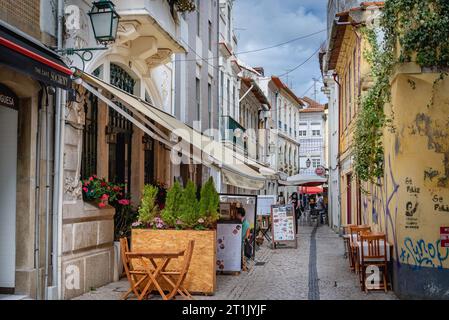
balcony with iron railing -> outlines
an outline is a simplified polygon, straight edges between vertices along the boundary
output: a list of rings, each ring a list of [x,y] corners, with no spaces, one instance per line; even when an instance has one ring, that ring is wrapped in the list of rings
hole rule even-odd
[[[240,152],[245,153],[247,149],[247,145],[245,143],[245,135],[246,129],[237,121],[233,118],[229,116],[222,116],[222,130],[221,134],[223,143],[234,145],[238,151],[242,151]]]

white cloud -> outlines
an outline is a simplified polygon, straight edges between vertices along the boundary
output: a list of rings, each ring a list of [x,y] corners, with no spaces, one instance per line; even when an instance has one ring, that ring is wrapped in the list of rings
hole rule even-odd
[[[235,0],[234,5],[234,24],[239,42],[237,52],[257,49],[288,41],[292,39],[326,29],[326,16],[327,0]],[[263,66],[267,75],[277,75],[285,73],[300,64],[312,55],[326,39],[326,31],[314,36],[287,44],[283,46],[260,52],[239,55],[240,59],[252,66]],[[313,77],[321,78],[318,59],[317,55],[303,66],[289,75],[288,80],[292,88],[298,96],[303,95],[311,86]],[[318,98],[324,103],[324,96],[320,94]],[[313,96],[313,89],[308,92],[308,95]],[[287,82],[287,77],[283,77],[283,81]],[[318,83],[318,88],[322,87]]]

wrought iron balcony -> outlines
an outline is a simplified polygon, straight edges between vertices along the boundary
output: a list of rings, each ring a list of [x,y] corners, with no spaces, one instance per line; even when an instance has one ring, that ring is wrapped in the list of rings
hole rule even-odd
[[[245,143],[245,135],[246,129],[238,122],[233,118],[229,116],[222,116],[222,137],[223,141],[231,143],[240,148],[244,151],[247,147]]]

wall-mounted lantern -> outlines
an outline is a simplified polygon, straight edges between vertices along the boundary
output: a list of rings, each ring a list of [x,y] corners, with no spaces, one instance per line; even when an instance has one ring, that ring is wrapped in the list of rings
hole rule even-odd
[[[309,159],[307,159],[306,162],[306,168],[310,168],[311,164],[311,160]]]
[[[100,43],[104,45],[115,41],[117,36],[117,31],[120,17],[115,9],[115,5],[111,1],[105,0],[99,0],[101,1],[94,2],[90,12],[88,14],[90,18],[94,34],[95,39]]]
[[[66,48],[55,51],[62,54],[71,55],[76,55],[80,58],[83,65],[82,70],[84,71],[85,67],[85,63],[91,61],[93,57],[93,51],[104,50],[108,50],[107,44],[113,43],[116,39],[119,22],[120,17],[116,11],[113,2],[108,0],[101,0],[93,3],[91,9],[88,13],[96,41],[102,44],[102,47],[90,48]]]

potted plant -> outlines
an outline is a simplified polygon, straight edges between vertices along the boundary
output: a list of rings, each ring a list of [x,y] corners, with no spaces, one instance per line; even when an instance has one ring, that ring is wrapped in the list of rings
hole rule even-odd
[[[199,201],[197,197],[197,188],[193,182],[189,181],[184,189],[177,181],[167,192],[165,205],[163,210],[153,209],[157,207],[154,195],[144,194],[139,211],[138,221],[133,225],[132,236],[132,248],[137,251],[170,250],[184,250],[189,240],[195,240],[195,246],[188,274],[185,283],[186,289],[193,293],[214,294],[216,286],[216,223],[219,218],[219,196],[215,189],[212,177],[201,189]],[[167,268],[177,268],[179,261],[173,260]],[[143,210],[143,208],[151,208]]]
[[[94,175],[85,180],[82,180],[83,189],[83,197],[85,201],[97,206],[100,210],[111,209],[115,210],[114,219],[114,250],[115,256],[114,275],[114,279],[118,281],[123,269],[123,265],[121,260],[119,239],[122,237],[130,237],[131,231],[131,226],[136,217],[136,211],[132,208],[129,196],[125,192],[124,184],[116,184],[107,181],[103,178],[99,178],[95,175]]]

